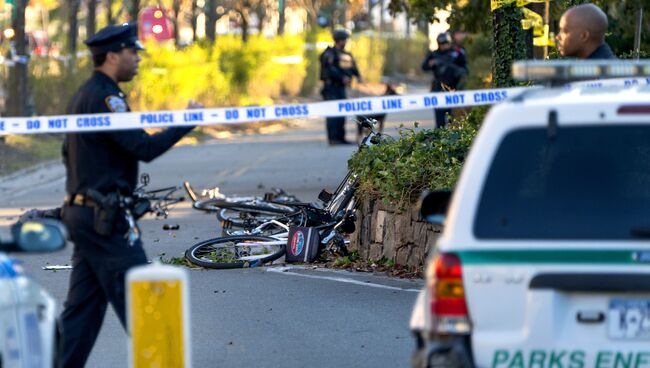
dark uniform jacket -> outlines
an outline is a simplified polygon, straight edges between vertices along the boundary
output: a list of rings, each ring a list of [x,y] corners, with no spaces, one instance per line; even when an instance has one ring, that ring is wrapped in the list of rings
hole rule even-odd
[[[344,77],[350,78],[355,77],[359,78],[360,76],[356,63],[351,53],[333,47],[329,47],[320,55],[321,67],[320,79],[324,81],[323,94],[326,94],[330,90],[345,89]]]
[[[432,71],[434,76],[431,87],[431,91],[443,91],[443,85],[453,89],[457,88],[462,79],[467,74],[466,55],[457,48],[453,47],[445,51],[440,50],[430,51],[426,56],[421,67],[423,71]],[[430,65],[430,60],[434,60],[434,66]]]
[[[614,54],[610,47],[605,43],[602,44],[602,45],[597,48],[594,52],[587,57],[587,59],[615,59],[617,58]]]
[[[85,193],[90,188],[105,194],[116,191],[129,196],[137,185],[138,169],[138,161],[149,162],[166,151],[194,127],[180,127],[168,129],[150,136],[143,130],[130,130],[67,134],[63,146],[63,158],[67,171],[66,191],[70,194]],[[67,109],[68,114],[106,113],[130,111],[124,94],[113,80],[101,72],[95,71],[91,78],[81,87],[73,97]]]

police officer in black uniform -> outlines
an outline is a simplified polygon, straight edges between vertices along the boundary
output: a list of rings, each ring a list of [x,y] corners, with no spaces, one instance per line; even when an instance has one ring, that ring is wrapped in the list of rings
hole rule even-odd
[[[355,61],[351,53],[345,51],[345,47],[350,35],[347,30],[340,29],[333,32],[333,38],[335,42],[334,47],[328,47],[320,56],[321,67],[320,74],[320,78],[323,82],[323,87],[321,91],[324,100],[335,100],[346,99],[346,89],[350,84],[353,77],[356,77],[358,82],[362,83],[362,79],[359,72]],[[328,139],[330,145],[346,144],[352,143],[345,139],[345,116],[340,117],[330,117],[326,118],[326,123]]]
[[[63,208],[63,219],[74,243],[73,266],[68,293],[60,320],[62,333],[60,350],[62,367],[83,367],[89,355],[100,330],[108,303],[112,305],[121,323],[125,327],[125,273],[131,267],[147,263],[147,258],[133,226],[129,226],[126,209],[121,204],[131,195],[137,183],[139,161],[149,162],[169,149],[194,127],[176,127],[151,135],[142,130],[105,131],[67,134],[63,146],[63,158],[67,173],[66,189],[67,193]],[[85,41],[92,54],[95,69],[90,79],[85,82],[73,97],[68,107],[68,114],[80,114],[126,112],[131,111],[118,84],[132,80],[137,73],[140,57],[137,51],[143,49],[137,37],[136,24],[125,24],[118,26],[107,26]],[[106,119],[89,117],[89,122],[101,125]],[[189,107],[200,107],[191,102]]]
[[[431,92],[440,92],[448,90],[455,90],[461,82],[463,78],[467,73],[466,59],[464,52],[459,52],[456,48],[452,47],[450,35],[446,32],[438,35],[437,40],[438,46],[437,50],[428,52],[422,64],[422,71],[432,71],[434,76],[431,86]],[[452,109],[435,109],[436,128],[446,127],[448,120],[448,115]]]

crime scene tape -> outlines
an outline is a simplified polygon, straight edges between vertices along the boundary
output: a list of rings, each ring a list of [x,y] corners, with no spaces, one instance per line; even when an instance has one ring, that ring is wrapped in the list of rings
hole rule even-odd
[[[509,4],[515,3],[517,7],[522,7],[527,5],[530,3],[543,3],[547,0],[491,0],[491,11],[495,11],[496,9],[500,8]]]
[[[88,132],[198,125],[234,124],[285,119],[320,117],[349,116],[370,115],[442,108],[454,108],[487,105],[498,103],[526,89],[535,87],[514,87],[510,88],[473,90],[412,95],[380,96],[308,103],[242,107],[208,108],[143,112],[112,113],[0,118],[0,135]],[[650,85],[650,78],[601,80],[575,83],[569,86],[603,87],[613,85]]]

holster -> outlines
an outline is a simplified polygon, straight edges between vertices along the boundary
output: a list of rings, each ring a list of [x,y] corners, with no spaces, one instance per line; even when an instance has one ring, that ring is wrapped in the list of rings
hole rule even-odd
[[[133,216],[136,220],[140,218],[145,215],[145,214],[151,210],[151,201],[148,199],[144,198],[140,198],[135,200],[132,206],[131,211]]]
[[[99,235],[108,236],[112,234],[120,211],[120,198],[118,193],[111,193],[104,195],[94,190],[89,190],[86,195],[93,200],[97,205],[93,207],[94,211],[94,229]]]

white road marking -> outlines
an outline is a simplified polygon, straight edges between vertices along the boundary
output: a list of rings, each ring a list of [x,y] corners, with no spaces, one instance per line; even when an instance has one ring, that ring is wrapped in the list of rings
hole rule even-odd
[[[420,289],[408,289],[390,286],[368,282],[364,282],[348,278],[340,277],[324,276],[320,276],[304,274],[293,272],[287,271],[295,267],[268,267],[265,271],[281,274],[304,277],[309,278],[315,279],[319,279],[352,284],[356,285],[363,286],[386,289],[391,290],[411,292],[420,292]]]

